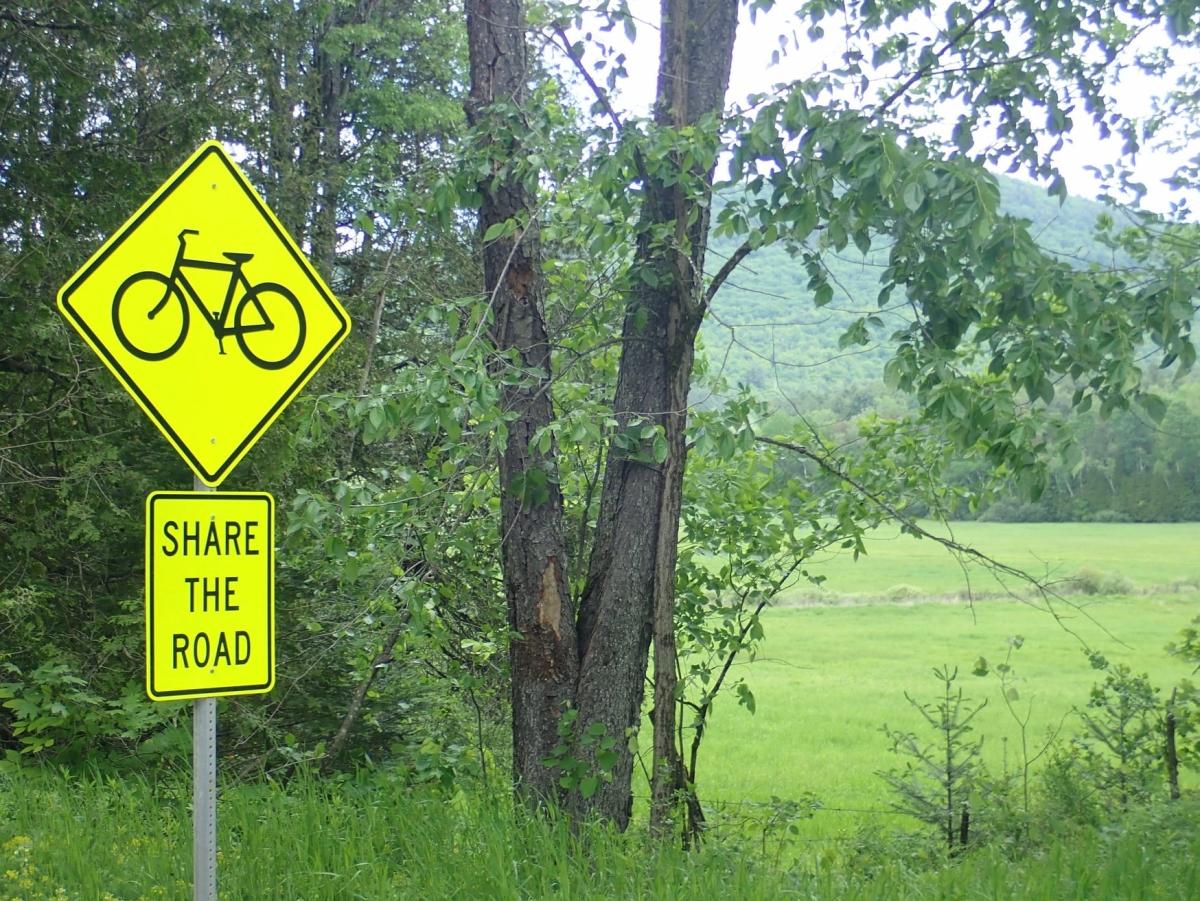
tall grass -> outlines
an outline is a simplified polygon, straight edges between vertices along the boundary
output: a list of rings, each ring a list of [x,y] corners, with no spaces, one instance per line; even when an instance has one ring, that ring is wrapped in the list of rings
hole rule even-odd
[[[1014,858],[1003,848],[985,848],[955,862],[933,865],[928,851],[908,856],[902,846],[864,839],[833,854],[811,852],[784,866],[761,856],[756,843],[713,842],[690,855],[670,845],[652,844],[640,830],[622,837],[598,825],[573,832],[564,822],[530,817],[495,799],[413,793],[378,775],[330,783],[301,777],[287,784],[228,786],[220,801],[220,895],[227,899],[382,899],[762,898],[881,899],[963,898],[1098,899],[1200,898],[1200,805],[1191,800],[1135,815],[1119,827],[1075,830],[1042,843],[1036,853]],[[157,784],[31,771],[0,776],[0,900],[189,898],[190,894],[190,836],[186,778]]]
[[[530,817],[504,801],[415,793],[377,774],[367,778],[333,782],[300,777],[287,784],[233,785],[223,791],[219,807],[219,890],[222,898],[239,899],[544,898],[778,897],[787,892],[785,876],[727,852],[690,856],[672,846],[651,846],[598,826],[574,832],[562,821]],[[190,789],[185,778],[153,785],[138,779],[119,780],[30,771],[0,777],[0,900],[53,898],[122,899],[188,898],[191,891]]]
[[[1070,828],[1016,856],[1005,846],[991,846],[978,850],[947,866],[933,869],[923,862],[909,863],[902,854],[894,854],[866,873],[851,868],[819,871],[808,885],[810,897],[837,899],[914,899],[1020,899],[1026,901],[1127,901],[1131,899],[1194,899],[1200,897],[1200,808],[1193,800],[1134,813],[1103,828]]]

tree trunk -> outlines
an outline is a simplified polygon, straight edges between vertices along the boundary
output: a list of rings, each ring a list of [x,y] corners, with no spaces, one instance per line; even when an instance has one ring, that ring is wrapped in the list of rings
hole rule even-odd
[[[1175,702],[1178,688],[1174,688],[1167,709],[1167,714],[1165,720],[1165,758],[1168,776],[1169,796],[1172,801],[1179,800],[1181,796],[1179,778],[1179,761],[1177,748],[1176,733],[1177,725],[1175,709]]]
[[[488,179],[481,184],[480,232],[517,216],[524,228],[513,237],[494,240],[484,246],[485,289],[491,299],[493,320],[490,338],[498,353],[516,350],[525,369],[539,373],[536,379],[502,387],[502,405],[518,415],[509,425],[508,439],[500,455],[502,564],[512,637],[510,649],[512,687],[514,775],[519,793],[534,804],[558,797],[557,772],[542,763],[557,743],[557,728],[562,714],[572,701],[578,670],[574,609],[566,584],[567,561],[563,512],[554,447],[542,455],[529,446],[531,437],[554,420],[549,389],[550,356],[542,307],[545,289],[537,224],[533,214],[534,200],[518,176],[492,187]],[[524,102],[527,65],[522,0],[466,0],[471,79],[467,116],[474,126],[499,105],[519,109]],[[519,154],[520,123],[514,124],[498,151],[508,160]]]
[[[687,451],[685,437],[687,395],[692,367],[692,347],[690,341],[685,356],[672,376],[666,428],[668,451],[663,474],[664,481],[656,552],[653,603],[654,664],[653,761],[651,792],[651,829],[655,834],[664,835],[670,831],[672,824],[671,814],[686,787],[684,770],[677,741],[678,673],[674,620],[675,606],[674,580],[678,548],[678,534],[682,500],[683,474]]]
[[[542,456],[529,447],[530,436],[553,420],[549,394],[549,358],[540,301],[544,290],[535,222],[517,240],[499,239],[485,246],[485,283],[495,316],[493,342],[498,351],[518,349],[524,365],[542,374],[537,384],[505,389],[505,401],[517,414],[501,462],[503,569],[514,638],[512,648],[514,771],[521,788],[546,798],[557,795],[556,772],[540,764],[557,742],[559,716],[572,699],[577,709],[577,736],[601,723],[606,736],[616,740],[617,761],[591,798],[573,794],[569,804],[577,815],[598,814],[625,829],[631,816],[633,755],[629,748],[639,726],[651,636],[656,635],[656,708],[655,824],[663,827],[682,772],[675,743],[676,667],[674,644],[674,580],[686,453],[684,434],[695,338],[703,315],[703,269],[713,168],[691,172],[685,186],[659,172],[647,176],[634,266],[653,273],[654,288],[641,281],[627,300],[613,412],[620,425],[649,422],[663,426],[669,453],[662,466],[642,461],[612,445],[607,455],[598,520],[576,627],[564,576],[567,569],[562,508],[553,448]],[[722,111],[737,20],[737,0],[664,0],[656,122],[660,128],[680,128]],[[475,124],[498,103],[522,106],[526,73],[522,0],[468,0],[466,5],[471,68],[470,120]],[[533,201],[517,176],[497,185],[482,183],[481,229],[531,210]],[[512,160],[522,152],[517,137],[504,137],[495,157]],[[544,489],[531,493],[528,472],[545,472]],[[667,224],[670,239],[651,238]],[[579,742],[571,752],[592,758]],[[502,134],[521,134],[520,123]]]
[[[340,190],[340,175],[342,109],[345,90],[342,61],[332,56],[326,47],[331,32],[342,24],[339,10],[336,6],[331,8],[315,38],[313,52],[317,94],[311,106],[311,115],[317,120],[310,123],[317,152],[313,160],[315,172],[315,189],[310,236],[310,255],[315,266],[326,279],[332,281],[337,241],[337,209]]]
[[[686,451],[684,434],[695,339],[703,314],[703,272],[713,171],[712,167],[667,185],[658,173],[647,173],[640,234],[634,265],[654,272],[656,288],[641,285],[629,299],[623,332],[624,341],[613,408],[619,423],[642,418],[664,426],[669,454],[661,468],[634,461],[614,447],[609,453],[587,585],[580,612],[581,679],[578,700],[580,723],[605,722],[607,734],[617,736],[620,754],[611,781],[602,787],[595,808],[624,829],[633,806],[630,784],[633,761],[624,736],[638,731],[650,636],[654,634],[656,650],[652,826],[660,831],[667,829],[671,797],[680,786],[681,768],[676,741],[676,669],[674,631],[674,579]],[[737,21],[736,0],[663,0],[655,122],[661,128],[682,128],[723,110]],[[664,224],[673,225],[673,242],[651,241],[651,233]]]

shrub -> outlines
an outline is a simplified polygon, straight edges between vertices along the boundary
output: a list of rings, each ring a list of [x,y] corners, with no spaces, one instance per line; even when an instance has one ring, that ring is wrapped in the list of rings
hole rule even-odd
[[[1085,514],[1081,517],[1081,521],[1091,523],[1126,523],[1131,522],[1130,516],[1122,512],[1110,509],[1104,509]]]
[[[1112,664],[1101,655],[1092,653],[1092,665],[1105,673],[1104,682],[1093,686],[1087,708],[1079,712],[1087,731],[1075,739],[1083,772],[1100,794],[1118,803],[1123,810],[1134,802],[1147,802],[1162,780],[1162,724],[1156,689],[1152,687],[1146,674],[1135,674],[1126,664]]]
[[[908,584],[899,584],[889,587],[884,593],[884,597],[890,601],[900,601],[916,599],[926,596],[926,592],[919,587]]]
[[[1068,590],[1082,594],[1094,596],[1105,596],[1131,594],[1135,589],[1132,582],[1120,573],[1103,572],[1089,568],[1084,568],[1079,570],[1068,579],[1066,586]]]
[[[932,671],[943,686],[936,703],[922,704],[905,693],[905,697],[934,731],[936,741],[926,745],[915,733],[892,730],[885,724],[882,729],[892,743],[892,751],[906,758],[904,769],[878,772],[898,796],[893,807],[937,828],[951,853],[967,843],[967,830],[964,823],[971,794],[983,771],[979,762],[983,739],[970,739],[971,722],[987,702],[972,707],[964,700],[962,689],[954,686],[959,670],[943,666]]]
[[[1084,771],[1077,746],[1058,747],[1048,759],[1041,773],[1041,781],[1043,793],[1042,802],[1046,822],[1051,825],[1067,823],[1098,827],[1102,822],[1100,796],[1095,786]]]
[[[1053,520],[1051,512],[1041,505],[1020,501],[1010,498],[1001,498],[992,504],[979,515],[978,520],[988,522],[1044,522]]]

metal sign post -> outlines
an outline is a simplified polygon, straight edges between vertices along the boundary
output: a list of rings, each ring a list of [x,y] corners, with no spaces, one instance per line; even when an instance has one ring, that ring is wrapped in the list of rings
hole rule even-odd
[[[216,863],[217,839],[216,831],[217,701],[215,697],[195,699],[193,705],[193,901],[216,901],[217,871]],[[194,491],[213,491],[194,477]]]
[[[193,771],[194,775],[193,802],[193,898],[197,901],[215,901],[217,880],[216,857],[217,842],[216,829],[216,744],[217,698],[202,698],[194,701],[193,726]]]

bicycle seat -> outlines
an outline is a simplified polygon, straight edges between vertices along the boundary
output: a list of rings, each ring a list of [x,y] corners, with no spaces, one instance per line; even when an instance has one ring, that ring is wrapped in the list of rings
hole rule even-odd
[[[224,252],[223,255],[232,262],[236,264],[242,264],[253,258],[254,254],[250,253]]]

